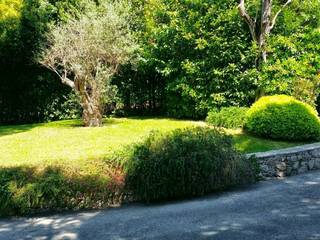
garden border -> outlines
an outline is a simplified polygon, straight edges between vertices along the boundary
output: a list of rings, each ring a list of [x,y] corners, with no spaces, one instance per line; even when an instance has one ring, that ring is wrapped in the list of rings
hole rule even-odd
[[[245,154],[248,158],[252,157],[256,157],[261,167],[261,176],[265,178],[280,178],[305,173],[312,170],[320,169],[320,143],[313,143],[315,144],[310,144],[289,148],[279,150],[275,150],[264,152]]]

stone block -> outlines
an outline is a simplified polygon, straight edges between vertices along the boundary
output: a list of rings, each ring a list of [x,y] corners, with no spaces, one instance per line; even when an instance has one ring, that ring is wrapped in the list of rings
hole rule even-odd
[[[314,160],[315,162],[314,168],[316,169],[320,169],[320,159],[316,159]]]
[[[310,170],[316,169],[320,169],[320,142],[315,144],[310,144],[302,146],[285,149],[266,152],[260,153],[255,154],[261,167],[261,174],[265,177],[269,178],[274,177],[279,177],[290,176],[305,173]],[[251,155],[246,155],[249,157]]]
[[[295,161],[297,162],[294,162],[293,166],[292,164],[293,169],[298,170],[300,166],[300,165],[299,161]]]
[[[310,161],[309,159],[308,166],[309,171],[310,170],[314,169],[315,164],[315,160],[311,159]]]
[[[298,174],[302,174],[308,172],[308,168],[307,165],[302,165],[298,170]]]
[[[292,170],[290,174],[290,176],[293,176],[298,175],[298,170]],[[288,174],[288,176],[289,176],[289,175]]]
[[[291,155],[293,156],[289,156],[291,157],[289,158],[291,162],[295,162],[299,160],[298,159],[297,155]]]
[[[277,177],[280,178],[282,178],[286,176],[285,172],[281,171],[278,171],[277,173]]]
[[[293,168],[291,167],[287,167],[286,170],[286,176],[291,176],[293,171]]]
[[[287,167],[286,163],[282,162],[281,162],[277,164],[276,165],[277,170],[281,171],[285,171]]]

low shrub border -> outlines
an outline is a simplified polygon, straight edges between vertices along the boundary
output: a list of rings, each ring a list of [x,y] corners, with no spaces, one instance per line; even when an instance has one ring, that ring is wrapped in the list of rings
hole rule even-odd
[[[226,128],[233,129],[242,128],[244,125],[248,108],[242,107],[224,107],[226,108],[222,108],[219,112],[218,110],[213,110],[209,111],[206,121],[209,124],[213,126]]]
[[[124,184],[119,177],[112,174],[101,176],[81,176],[75,172],[73,173],[65,169],[57,167],[47,167],[40,170],[34,167],[25,167],[4,168],[0,169],[0,216],[6,216],[27,215],[31,214],[51,211],[89,209],[96,209],[108,207],[115,204],[119,204],[123,198],[123,188]]]

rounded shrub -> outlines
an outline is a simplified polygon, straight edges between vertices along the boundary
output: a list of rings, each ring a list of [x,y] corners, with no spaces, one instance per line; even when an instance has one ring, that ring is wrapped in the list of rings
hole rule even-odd
[[[215,129],[197,127],[177,130],[167,133],[154,132],[143,142],[134,146],[126,165],[126,183],[127,187],[133,194],[136,199],[147,201],[159,201],[173,199],[179,199],[188,197],[197,196],[216,191],[220,191],[236,185],[250,183],[255,180],[255,171],[252,162],[236,151],[233,147],[231,138],[222,132]]]
[[[274,96],[267,96],[260,99],[251,107],[247,113],[245,128],[248,132],[261,136],[275,139],[290,140],[314,140],[319,138],[320,134],[320,123],[317,112],[309,105],[297,100],[292,97],[284,95],[276,95]]]
[[[223,108],[219,111],[215,110],[215,109],[210,111],[206,120],[209,124],[214,126],[228,128],[234,128],[232,129],[238,128],[242,128],[244,125],[245,120],[247,111],[248,111],[248,108],[242,107],[225,107],[227,108]]]

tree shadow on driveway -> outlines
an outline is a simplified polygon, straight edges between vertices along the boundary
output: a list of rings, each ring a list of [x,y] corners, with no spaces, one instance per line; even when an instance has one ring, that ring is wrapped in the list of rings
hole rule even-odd
[[[95,239],[121,240],[160,239],[211,239],[216,240],[243,239],[247,240],[279,239],[290,240],[294,239],[305,240],[320,240],[320,172],[311,172],[311,173],[282,180],[277,180],[260,183],[248,189],[230,192],[216,196],[211,196],[187,201],[156,205],[131,204],[122,208],[100,211],[76,213],[29,219],[13,219],[0,221],[0,240],[23,239],[78,239],[82,240]]]

